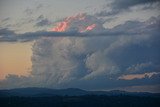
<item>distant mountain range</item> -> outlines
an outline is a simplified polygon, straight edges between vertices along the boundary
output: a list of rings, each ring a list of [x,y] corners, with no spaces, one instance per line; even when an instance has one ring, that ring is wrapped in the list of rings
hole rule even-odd
[[[160,93],[156,93],[140,92],[129,92],[117,90],[107,91],[88,91],[76,88],[59,89],[55,89],[39,88],[17,88],[17,89],[1,90],[0,91],[0,97],[8,97],[13,96],[30,97],[41,97],[58,96],[75,96],[92,95],[98,95],[115,96],[121,96],[119,95],[124,96],[122,95],[127,96],[153,96],[160,97]]]

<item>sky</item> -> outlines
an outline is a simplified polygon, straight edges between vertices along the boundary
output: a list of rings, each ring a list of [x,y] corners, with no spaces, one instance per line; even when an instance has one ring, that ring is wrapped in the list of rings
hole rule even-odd
[[[0,0],[0,89],[6,89],[28,87],[62,88],[79,88],[89,90],[108,90],[117,89],[129,91],[136,91],[159,92],[160,86],[160,37],[159,33],[160,29],[160,15],[159,11],[160,7],[160,0],[80,0],[4,0]]]

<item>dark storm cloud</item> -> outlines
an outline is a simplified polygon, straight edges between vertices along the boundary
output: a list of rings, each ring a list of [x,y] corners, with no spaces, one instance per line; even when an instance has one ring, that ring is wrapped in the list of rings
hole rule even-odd
[[[0,41],[3,42],[7,42],[11,41],[16,42],[20,41],[21,42],[32,41],[38,39],[42,37],[96,37],[105,36],[103,37],[108,36],[115,36],[128,35],[132,36],[130,35],[136,35],[140,33],[141,32],[126,32],[118,31],[114,31],[114,28],[112,32],[112,30],[108,30],[103,32],[97,33],[90,32],[82,33],[74,31],[72,32],[59,32],[45,31],[29,32],[27,32],[23,34],[14,34],[16,33],[10,34],[5,35],[3,31],[3,34],[0,34]],[[7,33],[6,31],[5,33]]]
[[[150,5],[157,2],[158,4],[160,1],[158,0],[114,0],[111,4],[107,5],[108,8],[108,5],[111,9],[111,11],[107,11],[105,10],[95,14],[98,16],[106,16],[115,15],[121,12],[128,11],[130,11],[130,8],[134,6],[141,5],[150,4]],[[143,9],[147,9],[150,7],[145,7],[147,8],[143,7],[145,8]]]
[[[99,78],[88,80],[87,79],[84,83],[83,79],[82,81],[77,81],[79,82],[75,81],[71,82],[71,84],[68,84],[71,86],[63,86],[66,87],[83,87],[85,89],[110,89],[118,87],[136,86],[147,85],[154,85],[159,84],[160,79],[159,75],[160,77],[159,73],[158,75],[155,75],[150,78],[146,77],[141,79],[125,80],[109,79],[108,78],[104,76]]]
[[[16,35],[14,31],[12,30],[10,30],[6,28],[1,28],[0,31],[0,42],[16,42],[17,40],[18,39],[14,36]]]
[[[80,33],[75,31],[71,32],[59,32],[45,31],[29,32],[27,32],[23,34],[14,34],[16,33],[6,34],[10,32],[11,31],[9,31],[5,32],[2,32],[0,35],[0,41],[3,42],[7,42],[11,41],[12,43],[12,41],[16,42],[20,41],[21,42],[32,41],[38,39],[42,37],[89,37],[104,36],[115,36],[113,35],[118,36],[124,34],[129,34],[125,32],[124,33],[122,32],[114,32],[110,31],[98,33]]]
[[[15,88],[32,87],[39,87],[56,88],[71,88],[69,87],[91,90],[111,89],[123,87],[137,86],[150,85],[158,85],[160,80],[160,74],[153,75],[153,76],[149,78],[150,77],[140,78],[142,79],[125,80],[110,79],[104,76],[100,76],[102,77],[86,80],[77,80],[71,81],[68,83],[63,83],[56,86],[53,84],[48,85],[48,82],[46,81],[38,81],[31,76],[29,77],[13,75],[11,75],[11,74],[7,76],[5,80],[0,81],[0,88],[2,89],[11,88]]]
[[[13,30],[10,30],[6,28],[1,28],[0,31],[0,36],[5,36],[14,35],[15,34]]]
[[[149,3],[152,3],[159,2],[159,0],[115,0],[115,1],[111,3],[111,7],[114,9],[119,10],[128,9],[133,6],[137,5],[141,5]]]

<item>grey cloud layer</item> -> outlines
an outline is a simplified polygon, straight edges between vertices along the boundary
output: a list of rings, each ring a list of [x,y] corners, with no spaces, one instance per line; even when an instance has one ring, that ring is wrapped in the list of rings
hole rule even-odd
[[[125,23],[121,25],[115,26],[115,27],[111,29],[107,29],[99,30],[99,29],[95,31],[90,32],[90,31],[82,33],[79,32],[75,30],[70,30],[66,32],[62,32],[44,31],[28,32],[21,34],[17,34],[12,30],[8,30],[10,29],[4,28],[0,29],[0,42],[16,42],[18,41],[23,42],[30,41],[38,39],[42,37],[91,37],[108,36],[120,36],[125,35],[129,36],[136,35],[158,35],[159,25],[159,18],[160,16],[156,17],[158,18],[154,17],[150,18],[149,20],[145,22],[133,21],[128,21]],[[102,22],[95,22],[99,24]],[[153,24],[150,24],[151,23]]]
[[[7,30],[1,29],[2,33],[1,31],[0,38],[0,42],[19,42],[17,41],[23,42],[30,41],[38,39],[42,37],[94,37],[98,36],[96,37],[101,36],[117,36],[130,34],[131,35],[136,35],[141,32],[137,32],[135,33],[133,32],[128,32],[116,31],[108,30],[101,32],[97,33],[91,32],[81,33],[76,31],[66,32],[61,32],[45,31],[29,32],[22,34],[15,34],[15,33],[11,31],[6,29]]]
[[[159,0],[129,0],[131,1],[127,0],[117,0],[119,1],[116,0],[115,1],[111,3],[111,7],[114,9],[121,9],[119,10],[124,9],[128,9],[128,8],[133,6],[138,5],[144,4],[151,3],[159,2]]]
[[[148,4],[151,5],[147,8],[152,7],[150,6],[154,3],[160,3],[160,1],[158,0],[115,0],[108,5],[106,6],[111,8],[111,11],[109,11],[105,10],[95,14],[98,16],[106,16],[115,15],[125,11],[129,11],[131,7],[140,5],[144,5]]]

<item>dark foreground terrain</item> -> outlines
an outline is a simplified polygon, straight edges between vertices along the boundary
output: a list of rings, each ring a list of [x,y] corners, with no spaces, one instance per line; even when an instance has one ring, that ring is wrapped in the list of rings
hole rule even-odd
[[[112,96],[94,95],[85,95],[83,96],[61,96],[43,97],[6,97],[0,98],[0,107],[160,107],[160,98],[155,97],[151,97],[127,96]]]
[[[0,107],[160,107],[160,94],[152,93],[148,93],[142,92],[144,93],[130,92],[120,91],[116,90],[112,91],[87,91],[79,89],[69,88],[71,89],[52,89],[34,88],[24,88],[20,89],[2,90],[0,90]]]

